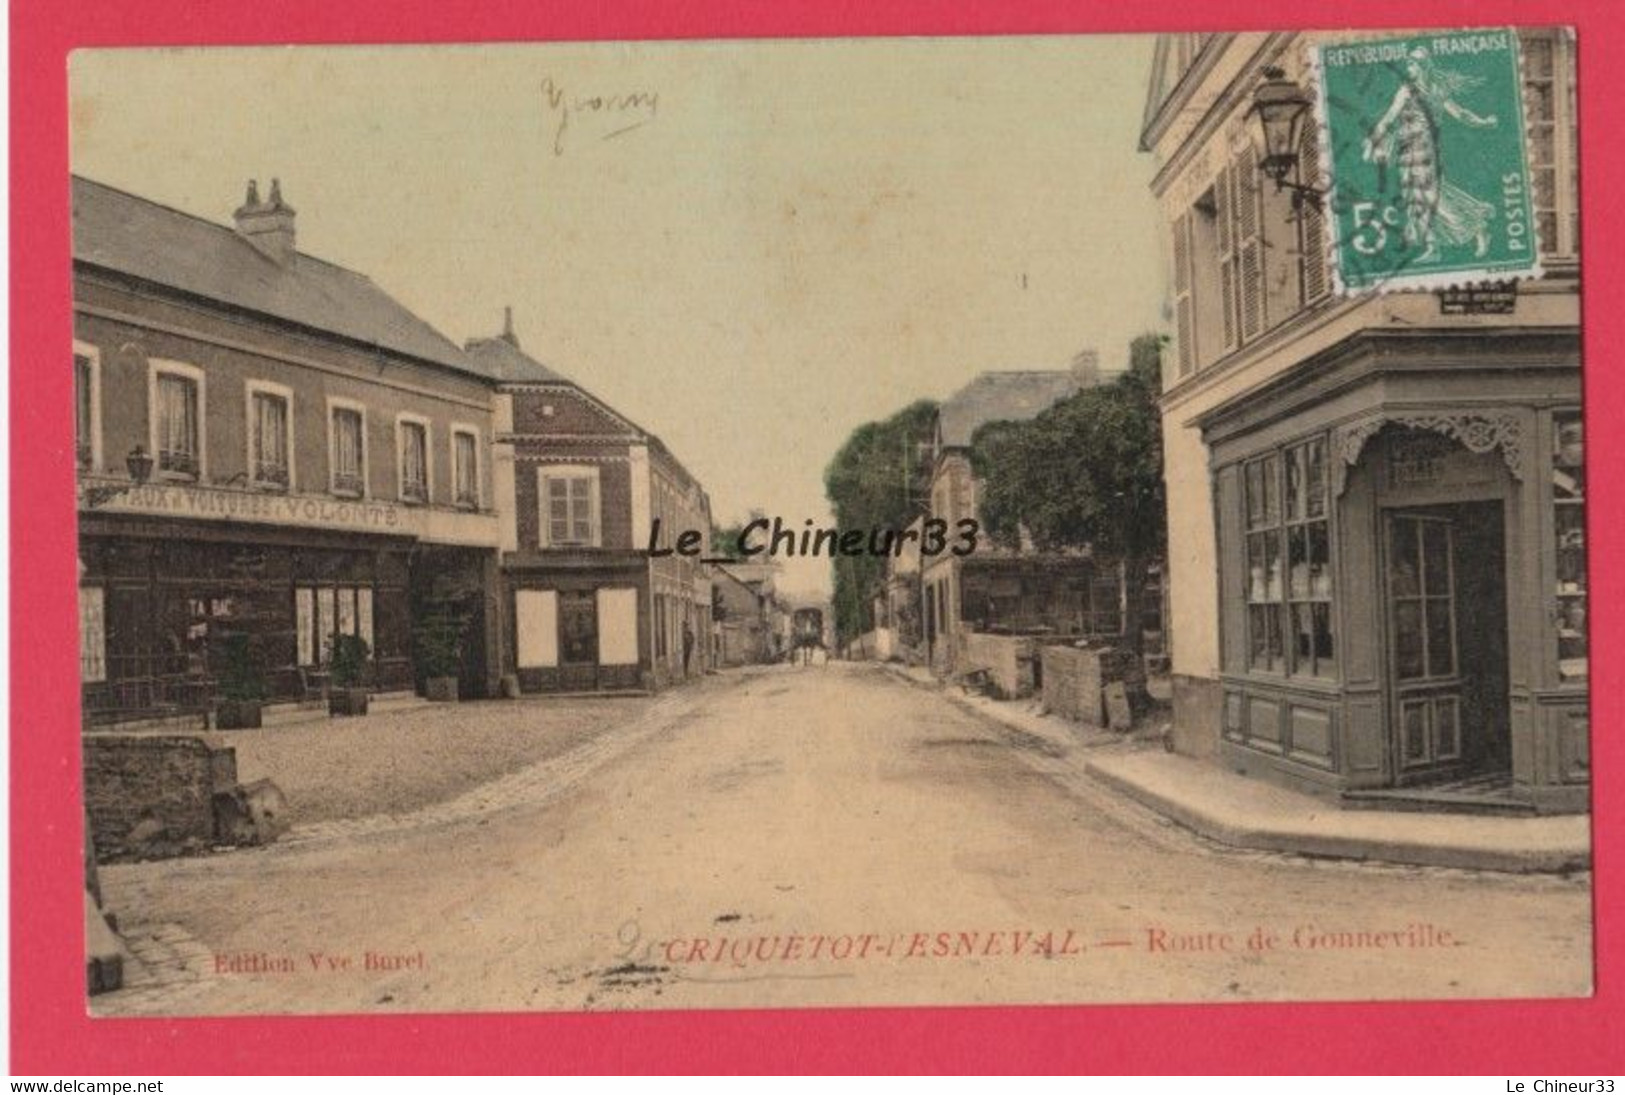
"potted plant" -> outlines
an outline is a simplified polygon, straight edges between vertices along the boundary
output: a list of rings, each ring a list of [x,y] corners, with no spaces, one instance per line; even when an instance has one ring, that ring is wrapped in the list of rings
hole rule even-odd
[[[330,715],[339,716],[366,715],[368,710],[368,691],[365,682],[370,654],[369,645],[358,636],[335,632],[331,643],[329,706]]]
[[[425,697],[432,701],[455,702],[459,699],[459,675],[463,650],[463,619],[449,612],[435,612],[426,617],[414,631],[414,650],[418,670],[424,681]]]
[[[221,730],[256,729],[262,726],[262,707],[265,691],[263,652],[251,634],[239,632],[225,636],[223,646],[223,665],[219,683],[220,695],[216,711],[216,728]]]

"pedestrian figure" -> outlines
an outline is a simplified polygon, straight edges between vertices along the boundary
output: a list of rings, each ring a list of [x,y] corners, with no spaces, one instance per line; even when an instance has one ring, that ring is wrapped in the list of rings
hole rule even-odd
[[[685,678],[688,674],[692,653],[695,642],[695,635],[691,625],[686,620],[683,627],[682,638],[683,668]]]

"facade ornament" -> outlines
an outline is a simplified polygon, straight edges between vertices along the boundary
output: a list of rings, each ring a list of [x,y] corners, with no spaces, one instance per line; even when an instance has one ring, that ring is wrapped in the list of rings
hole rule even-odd
[[[1333,492],[1339,497],[1345,488],[1348,469],[1357,464],[1367,442],[1385,426],[1394,425],[1435,432],[1451,438],[1473,453],[1482,454],[1498,450],[1514,479],[1522,481],[1523,428],[1520,416],[1515,411],[1418,411],[1414,412],[1385,412],[1361,419],[1339,428],[1333,442]]]

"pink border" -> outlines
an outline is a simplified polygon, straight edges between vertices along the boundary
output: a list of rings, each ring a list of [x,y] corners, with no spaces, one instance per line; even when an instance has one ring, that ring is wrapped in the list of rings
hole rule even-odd
[[[1267,1005],[819,1010],[808,1011],[89,1021],[84,1009],[74,631],[75,544],[69,374],[36,363],[55,361],[71,338],[65,58],[76,47],[129,45],[975,34],[1331,26],[1439,26],[1505,23],[1577,25],[1581,43],[1587,347],[1625,345],[1625,308],[1602,306],[1620,276],[1623,147],[1609,138],[1624,81],[1625,19],[1609,19],[1611,0],[1305,0],[1267,7],[1242,0],[1193,0],[1163,5],[1025,0],[1011,9],[934,0],[907,5],[705,0],[615,8],[488,0],[475,15],[436,0],[285,0],[217,6],[186,0],[14,0],[12,7],[12,703],[12,1072],[94,1074],[704,1071],[1339,1072],[1581,1074],[1620,1072],[1622,932],[1612,931],[1625,898],[1615,858],[1625,834],[1625,794],[1603,795],[1595,805],[1598,991],[1593,1000],[1389,1005]],[[1625,634],[1615,608],[1625,602],[1625,565],[1594,551],[1594,754],[1602,785],[1617,788],[1625,745],[1622,695],[1608,687]],[[1592,359],[1587,375],[1592,521],[1602,527],[1625,508],[1625,444],[1606,427],[1625,418],[1625,385],[1610,358]]]

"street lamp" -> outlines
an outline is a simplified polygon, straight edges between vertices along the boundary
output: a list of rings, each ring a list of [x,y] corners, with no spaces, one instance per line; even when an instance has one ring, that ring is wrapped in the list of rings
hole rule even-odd
[[[1259,163],[1260,170],[1274,182],[1277,192],[1291,189],[1295,208],[1307,201],[1318,209],[1325,191],[1302,183],[1297,178],[1301,130],[1311,106],[1308,96],[1297,84],[1287,79],[1284,70],[1274,66],[1263,69],[1264,81],[1255,89],[1253,106],[1249,113],[1258,116],[1264,139],[1264,154]]]
[[[86,492],[86,503],[88,508],[97,508],[110,502],[134,489],[143,485],[149,480],[154,466],[154,460],[142,444],[137,444],[127,456],[126,465],[131,483],[111,486],[90,487]]]

